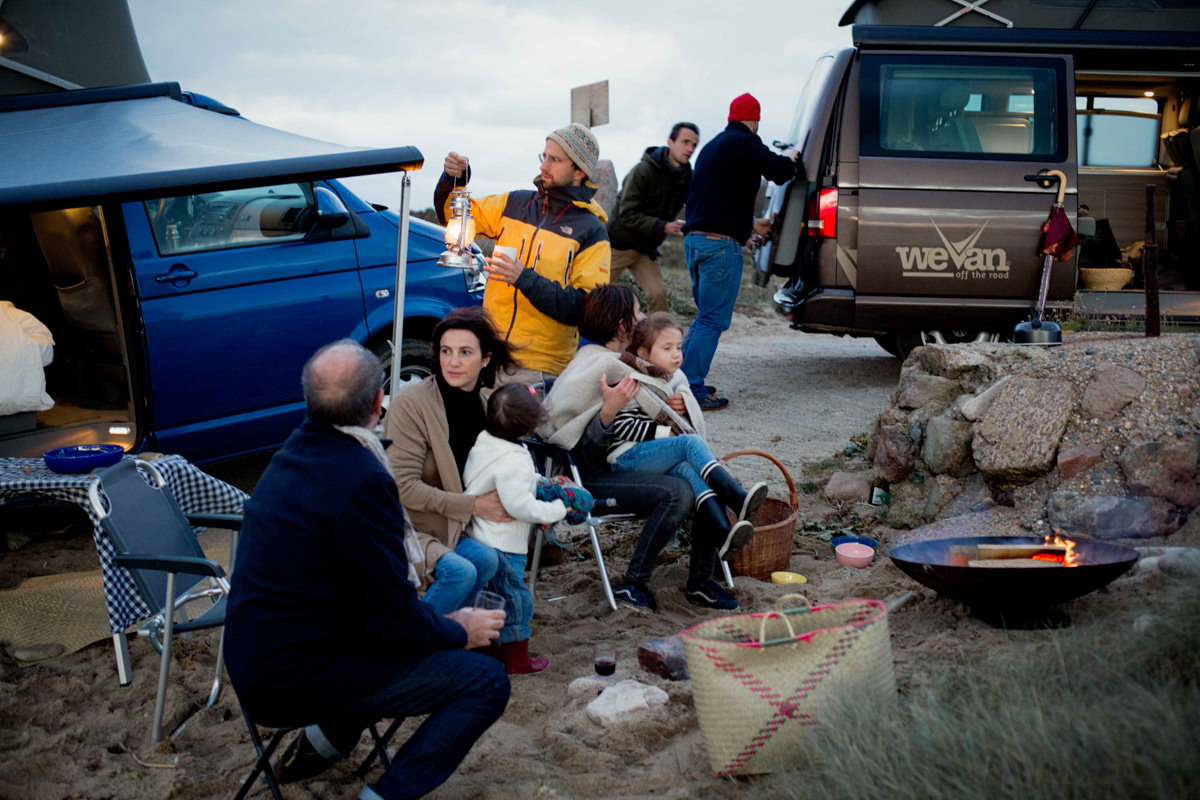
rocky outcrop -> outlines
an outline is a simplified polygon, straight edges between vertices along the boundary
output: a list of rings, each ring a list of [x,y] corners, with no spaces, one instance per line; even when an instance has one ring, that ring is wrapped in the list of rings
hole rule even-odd
[[[1047,528],[1104,539],[1160,537],[1176,531],[1200,503],[1200,335],[1173,335],[1158,337],[1068,334],[1060,347],[1024,347],[996,344],[929,345],[913,351],[904,366],[891,406],[879,416],[869,452],[873,455],[872,482],[891,491],[887,521],[897,527],[915,527],[952,515],[1010,508],[1025,527],[1043,533]]]

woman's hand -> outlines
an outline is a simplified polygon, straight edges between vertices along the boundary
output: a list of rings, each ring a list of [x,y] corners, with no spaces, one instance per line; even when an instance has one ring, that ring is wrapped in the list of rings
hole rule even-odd
[[[501,502],[497,491],[493,490],[483,495],[477,496],[475,500],[472,514],[492,522],[503,523],[512,522],[513,518],[508,513]]]
[[[463,608],[446,615],[451,619],[458,623],[466,630],[468,637],[466,648],[483,647],[498,639],[500,630],[503,626],[506,616],[504,610],[490,610],[470,608]]]
[[[602,406],[599,413],[601,421],[605,427],[611,425],[617,413],[636,397],[640,387],[637,381],[629,375],[624,375],[617,384],[610,386],[606,375],[600,375],[600,387],[602,398]]]

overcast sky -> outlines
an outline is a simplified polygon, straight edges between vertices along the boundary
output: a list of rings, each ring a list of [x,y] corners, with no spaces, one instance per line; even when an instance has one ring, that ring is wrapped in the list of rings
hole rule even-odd
[[[850,44],[849,27],[836,27],[850,0],[740,4],[723,0],[665,3],[606,0],[596,3],[535,0],[369,0],[341,4],[324,0],[128,0],[150,77],[217,98],[256,122],[338,144],[376,147],[414,145],[425,155],[425,168],[413,175],[412,208],[428,208],[445,153],[453,149],[472,159],[472,191],[485,194],[530,187],[547,132],[570,122],[570,88],[608,79],[611,122],[595,127],[602,157],[613,161],[619,181],[649,145],[663,144],[674,121],[691,120],[701,128],[701,147],[725,126],[729,100],[745,91],[762,102],[761,138],[768,143],[787,134],[798,96],[818,55]],[[366,200],[398,205],[399,179],[380,175],[348,182]]]

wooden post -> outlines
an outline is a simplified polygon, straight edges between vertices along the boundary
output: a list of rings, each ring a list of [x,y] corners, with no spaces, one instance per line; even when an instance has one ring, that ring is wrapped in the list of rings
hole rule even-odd
[[[1155,227],[1155,185],[1146,183],[1145,239],[1143,253],[1143,269],[1145,300],[1145,337],[1158,337],[1160,333],[1160,318],[1159,291],[1157,269],[1157,243]]]

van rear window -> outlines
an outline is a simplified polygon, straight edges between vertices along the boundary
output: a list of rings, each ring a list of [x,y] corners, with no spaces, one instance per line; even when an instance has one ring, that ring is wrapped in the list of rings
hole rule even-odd
[[[994,160],[1064,160],[1068,149],[1064,123],[1065,70],[1063,62],[1049,59],[954,56],[914,56],[869,54],[862,56],[860,145],[863,155],[887,155],[924,158],[972,158]]]

